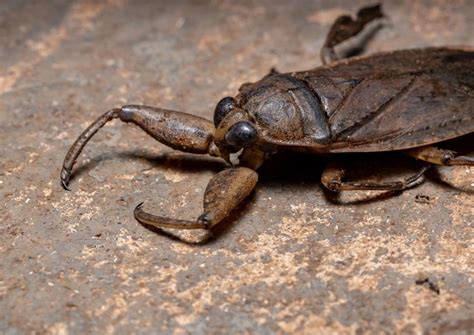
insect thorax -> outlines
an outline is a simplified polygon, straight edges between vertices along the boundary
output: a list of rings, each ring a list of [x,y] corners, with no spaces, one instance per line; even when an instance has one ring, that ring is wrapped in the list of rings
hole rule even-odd
[[[316,93],[303,82],[286,74],[270,74],[254,84],[247,84],[241,87],[238,98],[241,106],[253,117],[261,135],[270,141],[280,142],[285,141],[303,141],[318,144],[326,144],[330,142],[330,133],[325,112],[322,108],[319,98]]]

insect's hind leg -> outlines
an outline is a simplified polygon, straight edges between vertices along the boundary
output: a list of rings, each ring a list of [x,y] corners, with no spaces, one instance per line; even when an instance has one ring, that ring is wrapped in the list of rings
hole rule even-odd
[[[405,153],[417,159],[439,165],[449,166],[460,165],[470,166],[474,166],[474,157],[470,156],[465,156],[459,155],[455,152],[450,150],[442,149],[432,146],[426,146],[424,147],[416,148],[405,151]]]
[[[335,46],[359,34],[367,24],[373,21],[384,17],[384,16],[381,10],[381,5],[379,4],[373,6],[363,8],[359,10],[355,19],[354,20],[351,16],[345,15],[338,17],[332,26],[327,36],[324,44],[321,50],[321,59],[324,65],[328,64],[342,58],[337,55],[335,50]],[[355,45],[353,49],[360,49],[367,41],[363,39],[357,42],[360,45]]]
[[[357,182],[343,181],[345,174],[345,170],[343,164],[340,162],[336,161],[328,164],[324,170],[321,177],[321,181],[325,187],[332,191],[355,190],[385,190],[398,191],[410,188],[424,181],[424,173],[428,170],[431,165],[427,164],[422,167],[419,171],[412,175],[401,180],[382,182],[369,182],[371,181]]]

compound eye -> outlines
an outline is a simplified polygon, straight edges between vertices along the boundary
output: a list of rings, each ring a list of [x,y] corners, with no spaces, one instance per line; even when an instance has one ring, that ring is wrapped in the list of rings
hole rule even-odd
[[[229,145],[239,147],[245,147],[249,146],[255,142],[257,138],[257,132],[254,126],[250,122],[246,121],[239,121],[230,127],[228,131],[225,136],[225,140]]]
[[[221,100],[218,103],[215,109],[214,116],[214,121],[215,127],[217,127],[227,114],[236,106],[236,102],[234,98],[230,97],[226,97]]]

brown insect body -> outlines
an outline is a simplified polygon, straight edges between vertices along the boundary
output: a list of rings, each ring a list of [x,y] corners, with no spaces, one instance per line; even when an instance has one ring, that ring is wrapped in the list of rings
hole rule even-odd
[[[443,48],[428,48],[397,51],[340,61],[332,65],[302,72],[283,74],[272,73],[255,83],[243,85],[237,98],[238,104],[252,115],[260,136],[267,142],[281,146],[304,147],[319,152],[377,152],[407,149],[436,143],[460,136],[474,131],[474,52]]]
[[[185,229],[210,228],[224,219],[254,188],[258,179],[257,171],[267,156],[282,148],[319,153],[372,152],[399,150],[426,163],[416,174],[402,180],[382,182],[352,182],[343,180],[345,169],[336,161],[329,163],[321,178],[322,184],[332,191],[351,190],[401,190],[418,184],[431,163],[443,165],[474,165],[474,158],[431,146],[437,143],[474,132],[474,52],[445,48],[431,48],[388,52],[371,56],[339,60],[334,49],[335,45],[358,34],[366,24],[383,16],[379,5],[361,9],[355,19],[342,15],[332,26],[321,53],[324,66],[309,71],[281,74],[274,71],[256,83],[242,85],[237,96],[224,98],[217,105],[214,115],[214,123],[193,115],[148,106],[130,105],[108,111],[91,124],[79,137],[67,152],[61,172],[61,184],[67,189],[73,166],[85,145],[99,129],[115,117],[138,126],[159,141],[177,150],[220,157],[233,165],[212,178],[204,194],[204,212],[196,221],[175,219],[153,215],[142,210],[141,204],[135,208],[135,218],[142,223],[155,226]]]

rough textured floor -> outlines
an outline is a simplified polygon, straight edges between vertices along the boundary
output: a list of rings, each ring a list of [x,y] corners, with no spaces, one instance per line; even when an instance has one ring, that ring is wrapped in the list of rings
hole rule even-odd
[[[332,21],[341,13],[354,13],[366,1],[267,1],[263,2],[207,1],[2,1],[0,12],[0,334],[159,333],[167,334],[292,333],[423,333],[470,334],[474,331],[474,234],[474,168],[435,168],[423,185],[396,195],[373,192],[344,193],[337,199],[323,189],[319,181],[324,158],[278,156],[261,169],[259,186],[251,199],[215,232],[207,243],[189,243],[207,239],[205,232],[180,233],[152,231],[134,221],[132,210],[142,200],[148,212],[190,219],[199,216],[202,194],[210,177],[224,166],[216,159],[174,152],[149,138],[137,128],[116,121],[102,129],[90,143],[78,163],[68,193],[59,187],[59,171],[67,148],[90,122],[107,109],[127,103],[145,103],[211,118],[215,104],[222,96],[235,95],[241,83],[257,80],[274,67],[283,72],[308,69],[320,65],[319,50]],[[384,1],[384,10],[392,19],[369,44],[367,52],[436,45],[474,46],[474,7],[472,1],[406,1]],[[359,170],[375,172],[376,178],[410,172],[417,165],[394,154],[370,159],[369,170],[362,158],[353,160]],[[402,167],[390,169],[401,160]]]

